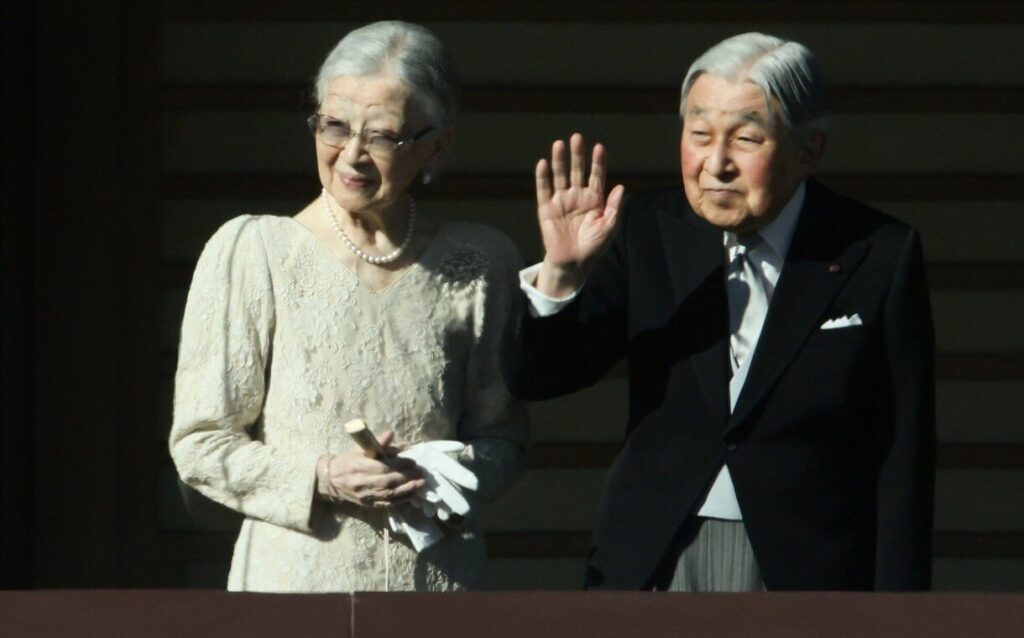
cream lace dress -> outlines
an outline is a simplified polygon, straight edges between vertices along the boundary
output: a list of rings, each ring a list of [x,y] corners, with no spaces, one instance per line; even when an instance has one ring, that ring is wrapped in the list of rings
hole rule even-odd
[[[170,450],[182,479],[207,496],[246,515],[236,544],[228,581],[228,590],[295,592],[390,590],[440,591],[482,587],[486,558],[480,529],[472,520],[457,530],[447,530],[445,539],[418,556],[403,535],[387,534],[384,511],[314,502],[315,463],[320,454],[341,452],[354,445],[340,426],[349,419],[363,417],[379,433],[392,427],[401,443],[438,439],[459,439],[469,444],[459,459],[480,477],[476,502],[492,499],[518,476],[527,426],[523,405],[509,397],[499,369],[499,352],[518,312],[515,277],[520,264],[515,248],[500,232],[474,224],[444,223],[419,259],[395,282],[378,292],[368,288],[308,230],[290,217],[244,216],[228,221],[208,242],[197,264],[185,309],[177,373]]]

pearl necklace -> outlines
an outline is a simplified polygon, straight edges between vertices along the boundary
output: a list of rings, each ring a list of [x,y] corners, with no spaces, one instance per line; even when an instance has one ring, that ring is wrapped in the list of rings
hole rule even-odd
[[[408,194],[409,208],[408,221],[406,233],[400,245],[390,253],[382,256],[373,256],[358,248],[352,240],[340,227],[329,201],[327,191],[323,188],[322,197],[329,222],[342,242],[359,258],[369,263],[377,265],[390,263],[398,259],[408,246],[414,233],[416,214],[415,202]]]

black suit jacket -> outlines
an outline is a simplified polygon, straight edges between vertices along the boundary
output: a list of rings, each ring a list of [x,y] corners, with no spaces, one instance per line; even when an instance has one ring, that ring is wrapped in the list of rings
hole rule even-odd
[[[733,413],[729,411],[729,333],[722,232],[693,213],[680,191],[643,194],[629,199],[616,236],[574,303],[552,317],[523,320],[521,349],[510,361],[510,384],[517,395],[544,400],[596,383],[619,358],[629,358],[629,417],[624,445],[612,468],[599,512],[587,573],[588,588],[638,589],[649,585],[688,514],[695,513],[720,466],[727,463],[762,577],[770,590],[925,589],[930,581],[934,464],[934,337],[918,233],[886,215],[839,196],[812,180],[745,384]],[[825,320],[857,313],[863,325],[832,330],[819,329]]]

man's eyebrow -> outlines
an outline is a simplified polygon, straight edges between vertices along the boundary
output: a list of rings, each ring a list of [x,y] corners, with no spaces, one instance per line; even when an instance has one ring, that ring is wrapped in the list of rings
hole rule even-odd
[[[744,122],[756,124],[763,127],[767,127],[769,122],[761,111],[757,110],[753,110],[742,113],[737,117]],[[687,108],[687,114],[691,116],[701,116],[706,114],[710,111],[702,106],[694,105]]]
[[[740,115],[740,119],[747,122],[759,125],[763,127],[767,125],[768,122],[760,111],[753,110],[755,111],[749,111]]]

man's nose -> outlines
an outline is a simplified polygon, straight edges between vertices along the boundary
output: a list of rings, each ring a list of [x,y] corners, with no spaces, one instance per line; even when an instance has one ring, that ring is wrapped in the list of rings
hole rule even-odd
[[[727,144],[723,143],[718,143],[711,148],[705,160],[705,169],[709,174],[716,175],[721,175],[730,171],[732,167],[732,163]]]

